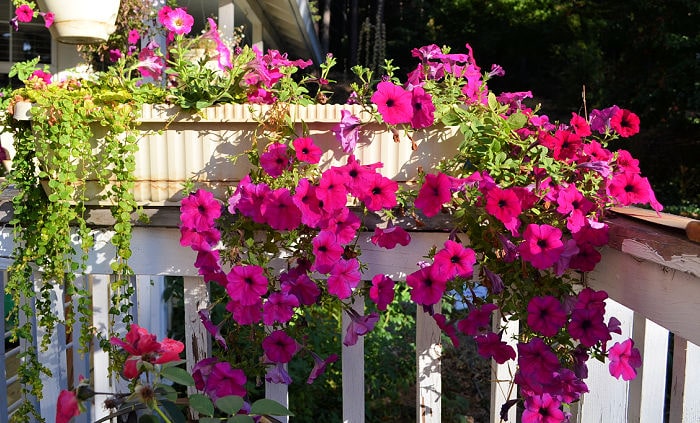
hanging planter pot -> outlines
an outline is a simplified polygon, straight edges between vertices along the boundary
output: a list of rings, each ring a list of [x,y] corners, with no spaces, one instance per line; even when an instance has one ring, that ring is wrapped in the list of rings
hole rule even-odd
[[[52,37],[59,42],[69,44],[98,44],[106,41],[115,29],[115,24],[121,0],[37,0],[39,9],[44,12],[52,12],[54,16],[53,24],[49,27]]]

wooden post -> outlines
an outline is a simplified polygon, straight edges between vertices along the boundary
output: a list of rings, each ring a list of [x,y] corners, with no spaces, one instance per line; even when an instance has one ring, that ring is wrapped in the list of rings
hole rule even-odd
[[[441,331],[433,317],[419,306],[416,313],[416,332],[417,398],[416,402],[417,423],[439,423],[441,419],[441,358],[442,354]],[[437,313],[440,309],[440,304],[435,306]]]
[[[364,337],[360,335],[356,344],[352,346],[348,346],[342,345],[342,382],[343,404],[343,423],[364,423],[365,413],[364,357]],[[358,296],[351,307],[360,315],[364,315],[364,297]],[[345,334],[352,319],[345,313],[343,313],[342,320],[341,342],[345,338]]]

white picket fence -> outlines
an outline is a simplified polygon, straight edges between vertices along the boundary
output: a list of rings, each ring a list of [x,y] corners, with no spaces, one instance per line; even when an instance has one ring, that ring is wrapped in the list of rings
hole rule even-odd
[[[689,250],[675,255],[661,255],[644,242],[626,240],[619,246],[604,249],[604,260],[586,282],[597,289],[605,289],[615,301],[609,301],[609,311],[622,321],[623,334],[633,336],[642,353],[644,363],[638,378],[630,383],[610,378],[606,363],[590,363],[589,393],[584,396],[572,420],[578,422],[663,422],[665,412],[672,423],[700,422],[700,341],[700,245],[687,242],[681,247]],[[207,289],[193,266],[194,256],[190,250],[179,246],[179,232],[176,228],[139,227],[134,230],[132,267],[136,274],[135,321],[160,337],[165,336],[169,316],[162,300],[165,276],[183,276],[185,289],[186,331],[186,346],[189,365],[209,352],[209,338],[199,322],[197,310],[208,305]],[[108,355],[97,347],[91,359],[80,355],[65,338],[65,331],[58,331],[49,350],[41,352],[41,360],[54,374],[53,379],[44,381],[44,398],[36,403],[48,423],[54,421],[56,399],[60,389],[68,386],[68,377],[76,382],[79,375],[92,375],[96,391],[119,391],[119,385],[107,372]],[[432,423],[441,422],[440,333],[432,318],[419,312],[416,319],[417,410],[416,423]],[[428,245],[442,244],[448,234],[414,232],[412,243],[406,248],[389,251],[376,248],[366,239],[362,246],[363,260],[369,264],[369,275],[382,272],[400,279],[412,271]],[[97,230],[94,235],[97,241],[88,263],[88,274],[81,279],[92,290],[95,326],[106,330],[110,273],[108,259],[112,254],[108,232]],[[364,423],[364,350],[361,338],[356,346],[342,348],[343,402],[343,422]],[[19,349],[34,346],[22,345],[11,348],[5,343],[0,355],[6,373],[5,384],[0,384],[0,423],[5,423],[18,404],[7,402],[18,388],[16,378],[11,369]],[[499,381],[510,379],[513,370],[504,365],[493,368],[491,423],[499,422],[500,405],[510,397],[508,384]],[[0,269],[7,269],[13,244],[11,230],[3,227],[0,231]],[[266,385],[266,396],[287,404],[287,391],[285,385]],[[108,413],[97,404],[75,421],[82,423],[94,422]],[[671,358],[668,341],[670,332],[674,334]],[[666,380],[671,382],[670,397],[666,398]],[[61,314],[64,305],[57,301],[55,310]],[[0,283],[4,284],[7,275],[3,270],[0,274]],[[517,421],[513,410],[508,422]],[[55,298],[64,298],[57,290]],[[4,321],[0,327],[5,332]]]

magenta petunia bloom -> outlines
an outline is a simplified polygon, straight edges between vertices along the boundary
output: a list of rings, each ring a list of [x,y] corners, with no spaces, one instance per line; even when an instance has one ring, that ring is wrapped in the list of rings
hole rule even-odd
[[[292,196],[287,188],[278,188],[270,193],[263,201],[261,207],[261,213],[264,220],[272,229],[279,230],[292,230],[298,228],[302,221],[302,216],[301,212],[294,202]]]
[[[229,362],[217,362],[212,367],[205,384],[204,392],[214,401],[220,398],[232,395],[245,396],[246,392],[245,386],[247,378],[243,370],[233,368]]]
[[[387,124],[394,125],[410,122],[413,116],[412,93],[389,81],[383,81],[378,84],[375,93],[371,96],[371,101],[377,106],[377,110]]]
[[[276,142],[269,145],[264,153],[260,155],[260,165],[266,173],[273,177],[277,177],[290,167],[291,161],[287,153],[287,145],[278,142]]]
[[[326,215],[323,209],[323,203],[316,195],[316,187],[306,178],[299,179],[299,181],[293,196],[293,201],[301,213],[301,222],[306,225],[313,228],[319,228]]]
[[[524,260],[529,262],[536,268],[541,269],[545,269],[557,262],[564,249],[561,230],[550,225],[544,224],[540,225],[534,224],[529,224],[526,228],[523,234],[524,241],[519,246],[519,251],[521,256]]]
[[[267,325],[272,325],[277,322],[282,323],[287,323],[294,316],[294,308],[299,306],[299,301],[297,297],[287,293],[279,292],[275,292],[269,295],[267,300],[263,305],[263,322]]]
[[[209,229],[201,231],[193,228],[182,226],[180,229],[181,233],[180,244],[185,247],[188,246],[197,251],[209,251],[219,242],[221,235],[219,231],[213,227]]]
[[[605,134],[610,128],[610,123],[613,116],[619,109],[619,107],[615,105],[608,108],[601,110],[595,109],[591,111],[590,116],[590,126],[592,131],[595,131],[601,134]]]
[[[297,160],[308,163],[313,164],[318,164],[321,158],[323,152],[313,141],[313,139],[309,137],[298,137],[292,142],[296,155]]]
[[[163,74],[165,67],[165,59],[156,53],[157,46],[152,46],[150,45],[140,50],[138,57],[139,61],[137,65],[137,69],[142,77],[151,78],[155,80],[159,80]]]
[[[201,250],[197,252],[197,256],[194,265],[199,271],[200,275],[217,273],[221,271],[221,268],[219,263],[220,255],[219,250]]]
[[[168,11],[162,16],[159,12],[159,20],[167,29],[175,34],[181,35],[189,33],[194,23],[194,18],[186,12],[184,8],[176,8]]]
[[[321,294],[321,290],[311,279],[305,271],[296,267],[284,272],[280,275],[281,291],[296,296],[301,304],[306,305],[311,305],[316,303]]]
[[[328,212],[339,210],[346,206],[348,193],[345,184],[347,181],[347,176],[342,172],[336,168],[332,168],[327,170],[322,174],[318,185],[315,190],[317,198],[323,202],[323,209]]]
[[[341,110],[341,120],[338,124],[334,126],[332,130],[340,143],[344,152],[349,153],[353,152],[359,139],[359,130],[361,126],[361,121],[349,111],[345,110]]]
[[[524,385],[536,393],[542,393],[545,387],[553,383],[556,373],[561,367],[558,357],[552,350],[541,338],[535,337],[526,343],[522,342],[517,344],[518,356],[519,375],[518,379]]]
[[[407,231],[401,227],[395,226],[390,222],[385,229],[376,227],[373,235],[371,238],[371,242],[380,247],[388,249],[392,249],[396,247],[397,244],[404,246],[408,245],[410,243],[411,237]]]
[[[591,131],[590,126],[584,117],[572,112],[572,117],[570,121],[570,124],[573,129],[575,134],[580,137],[586,137],[591,135]]]
[[[497,305],[491,303],[487,303],[478,308],[475,308],[470,311],[466,318],[459,321],[457,325],[458,330],[466,335],[474,336],[479,334],[481,331],[489,329],[491,325],[491,314],[498,309]]]
[[[290,385],[293,381],[286,369],[284,363],[276,363],[267,367],[267,371],[264,378],[266,382],[280,384]]]
[[[266,219],[262,214],[262,205],[269,196],[271,192],[270,187],[264,183],[254,184],[250,182],[250,179],[247,175],[240,183],[234,196],[239,196],[233,208],[230,201],[234,198],[229,200],[229,212],[232,209],[237,210],[246,217],[250,217],[255,223],[266,223]]]
[[[502,189],[498,187],[494,187],[485,192],[485,210],[502,222],[507,229],[510,230],[512,235],[516,235],[521,223],[519,217],[522,211],[522,204],[515,190],[511,189]]]
[[[544,392],[542,395],[534,395],[526,398],[525,403],[525,409],[522,414],[522,423],[561,423],[567,420],[565,415],[561,408],[561,404],[559,400]]]
[[[595,345],[599,342],[603,342],[611,339],[608,327],[604,321],[604,310],[588,308],[575,308],[571,314],[571,320],[567,327],[568,331],[572,338],[579,340],[584,347],[591,347]]]
[[[492,332],[487,332],[486,334],[475,336],[474,338],[477,344],[477,351],[479,355],[487,359],[493,358],[498,364],[502,364],[509,360],[515,360],[516,356],[515,349],[502,340],[499,334]]]
[[[578,160],[582,152],[583,146],[581,137],[573,132],[560,129],[555,132],[554,136],[547,135],[542,137],[540,140],[543,145],[552,150],[554,159],[568,161],[574,161]]]
[[[227,277],[228,283],[226,286],[226,290],[231,299],[238,302],[242,305],[252,305],[257,303],[261,296],[267,294],[269,282],[262,267],[255,265],[248,265],[244,266],[238,265],[233,267]]]
[[[216,54],[217,66],[220,71],[224,71],[232,69],[233,65],[231,61],[231,52],[227,45],[222,40],[216,22],[211,18],[207,18],[208,25],[209,29],[202,36],[202,38],[212,40],[216,45]]]
[[[610,120],[610,127],[622,137],[625,138],[635,135],[639,132],[640,118],[634,113],[625,109],[618,109],[612,116]]]
[[[447,240],[444,245],[444,248],[437,252],[434,258],[433,266],[440,272],[444,274],[449,279],[456,276],[467,278],[473,276],[473,268],[476,261],[475,252],[470,248],[468,248],[461,244],[451,240]]]
[[[328,273],[333,268],[334,264],[340,260],[344,250],[343,246],[337,242],[337,237],[333,232],[326,230],[321,230],[312,241],[315,260],[312,266],[312,270],[316,270],[321,273]]]
[[[395,283],[390,277],[383,274],[377,274],[372,279],[369,294],[370,299],[375,302],[378,310],[385,311],[387,307],[394,299],[395,291],[394,293]]]
[[[269,334],[262,342],[262,346],[266,357],[273,363],[288,363],[299,350],[299,345],[294,339],[281,330],[276,330]]]
[[[577,253],[570,258],[569,267],[575,270],[586,272],[591,271],[595,268],[596,264],[600,262],[602,258],[601,253],[591,244],[584,244],[580,245],[577,245],[578,249]]]
[[[330,215],[321,226],[321,228],[335,233],[337,242],[342,245],[346,245],[352,242],[356,237],[362,222],[355,212],[346,207],[345,207],[335,214]]]
[[[69,423],[72,418],[80,415],[79,405],[76,393],[73,391],[61,390],[57,400],[56,411],[56,423]]]
[[[442,173],[436,174],[427,174],[414,203],[415,207],[422,211],[425,216],[430,217],[437,215],[440,211],[443,204],[448,203],[451,199],[451,192],[452,182],[446,175]]]
[[[134,29],[133,29],[129,31],[127,39],[128,44],[136,44],[136,43],[140,38],[140,34],[138,30]]]
[[[227,344],[225,339],[221,333],[219,326],[213,323],[211,319],[210,314],[208,309],[199,309],[198,313],[200,320],[207,331],[217,342],[224,350],[228,350]]]
[[[623,380],[628,381],[633,379],[637,376],[636,369],[642,365],[642,361],[640,353],[638,349],[634,347],[634,342],[631,338],[621,343],[617,342],[608,350],[608,357],[610,361],[609,366],[610,375],[618,379],[622,377]]]
[[[211,192],[200,189],[182,200],[180,209],[182,226],[195,229],[201,231],[206,231],[213,227],[215,220],[221,216],[221,205]]]
[[[312,351],[310,352],[314,360],[314,367],[310,373],[306,383],[311,384],[319,377],[324,373],[327,366],[332,363],[338,361],[338,354],[333,354],[329,355],[326,359],[322,359],[322,358]]]
[[[455,325],[452,323],[447,321],[445,315],[438,313],[433,314],[433,318],[438,326],[450,339],[452,343],[455,348],[459,348],[460,342],[456,330]]]
[[[330,270],[330,274],[327,280],[328,289],[328,293],[336,296],[340,299],[344,299],[348,298],[352,295],[352,291],[359,283],[361,279],[361,274],[359,266],[359,261],[355,258],[347,260],[343,259],[338,260]]]
[[[639,174],[641,171],[639,164],[639,160],[634,158],[630,152],[623,149],[617,151],[614,163],[617,169],[617,173],[634,173]]]
[[[446,275],[442,275],[434,266],[428,266],[410,274],[406,278],[406,284],[412,288],[410,294],[412,300],[418,304],[426,306],[437,304],[440,300],[445,291],[447,283]]]
[[[421,87],[416,86],[411,92],[412,96],[413,115],[410,122],[412,128],[417,129],[429,127],[434,123],[434,117],[435,107],[432,101],[432,96]]]
[[[346,335],[344,339],[343,344],[347,346],[351,346],[356,344],[359,336],[363,336],[373,330],[379,319],[379,315],[375,312],[365,316],[361,316],[351,309],[346,311],[351,319],[351,321],[346,330]]]
[[[237,301],[231,300],[226,305],[226,310],[230,312],[234,320],[241,325],[251,325],[256,324],[262,321],[262,298],[258,298],[253,304],[248,305],[244,305]]]
[[[26,4],[23,4],[15,9],[15,14],[19,22],[25,22],[23,23],[31,22],[34,16],[34,12],[30,6]]]
[[[650,199],[650,193],[653,192],[647,179],[641,177],[639,174],[626,172],[615,175],[610,182],[608,189],[609,193],[617,200],[620,205],[624,205],[648,203]]]
[[[398,190],[398,183],[378,173],[374,173],[371,178],[368,178],[368,183],[359,199],[361,199],[369,211],[378,211],[384,209],[391,209],[397,205],[396,193]]]
[[[42,12],[39,14],[43,17],[44,21],[44,26],[49,29],[52,25],[55,19],[55,14],[52,12],[48,12],[44,13]]]
[[[528,304],[527,311],[528,312],[527,323],[532,329],[547,337],[555,336],[559,331],[567,322],[567,315],[561,303],[556,297],[549,296],[537,296],[532,298]]]

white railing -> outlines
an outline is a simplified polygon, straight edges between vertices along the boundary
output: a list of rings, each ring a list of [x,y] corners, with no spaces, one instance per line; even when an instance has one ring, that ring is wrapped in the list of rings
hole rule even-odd
[[[671,254],[667,251],[671,242],[655,233],[651,234],[659,244],[650,245],[647,241],[627,237],[624,233],[611,241],[612,247],[604,249],[603,260],[595,271],[589,274],[586,282],[596,289],[605,289],[615,301],[609,301],[609,312],[621,320],[623,334],[632,336],[642,352],[644,363],[638,378],[631,382],[617,381],[608,375],[607,364],[589,362],[589,386],[591,393],[585,395],[574,413],[573,422],[663,422],[667,413],[669,422],[700,422],[700,346],[700,246],[686,241],[680,246],[682,253]],[[207,289],[194,267],[194,254],[179,245],[179,231],[174,228],[139,227],[134,229],[132,267],[136,274],[135,321],[160,337],[166,335],[168,315],[162,299],[165,276],[182,276],[184,280],[186,317],[186,340],[196,338],[198,342],[186,342],[189,366],[209,351],[209,338],[199,322],[197,310],[208,305]],[[97,391],[119,390],[118,382],[108,376],[108,355],[97,347],[91,360],[79,354],[65,338],[65,331],[59,330],[50,350],[41,352],[41,361],[50,368],[55,378],[45,381],[44,398],[37,403],[48,422],[54,421],[56,399],[60,388],[65,388],[70,376],[75,383],[79,375],[91,374]],[[420,312],[417,317],[417,422],[440,422],[440,362],[441,348],[439,331],[431,318]],[[386,273],[400,279],[412,271],[428,245],[443,243],[448,234],[414,232],[410,246],[400,250],[391,251],[376,249],[369,241],[363,244],[363,260],[369,263],[369,274]],[[99,230],[95,232],[96,244],[88,262],[88,275],[81,279],[92,289],[95,327],[106,331],[110,273],[108,259],[112,254],[108,232]],[[355,346],[342,348],[344,423],[364,423],[364,351],[362,340]],[[0,387],[0,423],[6,422],[13,407],[17,385],[11,362],[19,347],[5,351],[4,345],[1,356],[6,372],[5,385]],[[513,370],[503,366],[494,366],[492,390],[492,422],[499,422],[500,404],[515,393],[502,379],[510,379]],[[0,230],[0,269],[7,268],[12,247],[11,229]],[[287,403],[287,391],[284,385],[268,385],[267,396],[283,403]],[[108,413],[97,404],[76,421],[86,423],[103,417]],[[61,313],[64,305],[57,302],[56,312]],[[0,283],[6,281],[6,272],[1,272]],[[669,333],[673,333],[673,345],[668,345]],[[512,411],[508,422],[516,421]],[[55,298],[63,298],[57,291]]]

